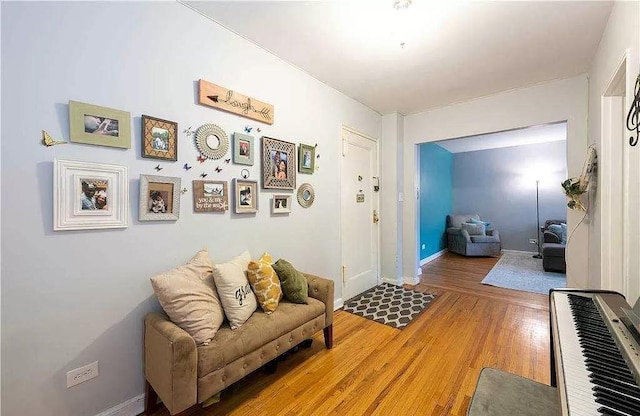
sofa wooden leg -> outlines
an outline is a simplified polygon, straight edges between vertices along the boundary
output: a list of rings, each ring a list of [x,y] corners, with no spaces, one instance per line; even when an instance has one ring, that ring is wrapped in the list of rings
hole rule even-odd
[[[158,409],[158,398],[157,394],[153,388],[148,381],[146,381],[145,392],[145,410],[144,414],[149,416],[155,413]]]
[[[327,349],[332,349],[333,345],[333,329],[332,324],[324,328],[323,333],[324,331],[324,337],[325,345]]]

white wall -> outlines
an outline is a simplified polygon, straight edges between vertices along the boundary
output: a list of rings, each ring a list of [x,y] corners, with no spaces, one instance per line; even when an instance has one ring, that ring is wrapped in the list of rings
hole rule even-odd
[[[612,10],[592,65],[589,76],[589,144],[594,144],[600,155],[602,147],[602,96],[623,57],[627,56],[626,87],[626,102],[624,106],[624,114],[625,120],[630,107],[636,78],[640,65],[640,2],[616,2]],[[628,239],[629,256],[628,273],[630,279],[628,288],[616,287],[609,287],[608,283],[612,276],[601,276],[601,220],[602,208],[608,201],[603,199],[603,192],[597,192],[592,196],[593,202],[592,207],[593,221],[589,228],[590,251],[589,260],[590,284],[595,287],[602,287],[623,291],[628,297],[628,301],[632,306],[640,293],[640,220],[637,213],[640,207],[640,149],[628,146],[628,137],[632,134],[624,128],[623,151],[627,153],[629,170],[627,177],[628,188],[625,193],[629,200],[630,222],[623,227]],[[609,160],[599,157],[598,173],[611,169],[619,169],[624,160]],[[614,213],[612,220],[620,222],[622,210],[618,207],[618,213]],[[603,186],[600,176],[598,178],[598,190]],[[620,250],[620,246],[613,249]]]
[[[382,117],[382,139],[380,144],[381,154],[381,190],[380,207],[382,216],[381,225],[381,246],[382,278],[386,281],[396,284],[402,284],[402,217],[401,204],[398,200],[398,195],[402,190],[401,176],[397,175],[402,165],[402,143],[404,120],[403,116],[397,113],[392,113]]]
[[[411,273],[416,270],[419,260],[416,250],[417,222],[417,203],[415,193],[418,182],[415,180],[417,144],[448,139],[501,131],[567,120],[567,170],[569,176],[577,176],[581,170],[586,148],[587,92],[587,76],[579,76],[573,78],[547,83],[494,95],[426,112],[405,116],[404,158],[405,200],[403,213],[404,227],[404,274]],[[567,273],[569,286],[587,287],[588,282],[587,258],[588,254],[587,227],[583,224],[578,226],[582,214],[568,209],[567,217],[569,230],[575,230],[567,250]]]
[[[213,261],[225,261],[248,248],[255,258],[265,251],[290,260],[297,268],[335,279],[337,299],[340,295],[340,133],[342,123],[373,137],[380,138],[381,116],[176,2],[2,2],[2,66],[2,254],[2,413],[6,415],[93,415],[143,393],[142,324],[145,313],[159,308],[148,278],[184,262],[203,246],[208,246]],[[262,134],[297,143],[318,144],[319,169],[313,176],[299,174],[297,183],[311,182],[317,191],[314,205],[307,210],[295,205],[290,216],[271,217],[269,210],[272,190],[260,191],[258,215],[193,214],[191,181],[207,170],[209,179],[232,180],[244,166],[212,162],[198,164],[192,139],[181,132],[189,126],[196,128],[205,123],[216,123],[230,133],[249,125],[262,127]],[[127,165],[129,169],[131,223],[125,230],[52,232],[52,173],[54,157]],[[179,176],[190,191],[181,198],[181,218],[176,222],[137,222],[139,174],[154,174],[158,161],[140,158],[140,117],[142,113],[179,122],[179,162],[161,162],[163,176]],[[72,144],[46,148],[40,144],[42,128],[58,139],[68,139],[68,105],[69,99],[130,111],[133,118],[131,150]],[[196,82],[199,77],[275,105],[275,125],[268,126],[196,104]],[[100,377],[67,390],[65,372],[96,360],[100,362]],[[259,179],[259,162],[251,168],[251,179]],[[187,172],[181,168],[186,161],[194,167]],[[218,164],[224,169],[220,175],[212,172]]]

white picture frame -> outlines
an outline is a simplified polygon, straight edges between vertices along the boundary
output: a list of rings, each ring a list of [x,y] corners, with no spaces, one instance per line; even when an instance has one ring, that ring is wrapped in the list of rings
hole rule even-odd
[[[175,221],[179,219],[180,212],[181,178],[155,175],[150,175],[140,174],[139,221]]]
[[[282,194],[273,195],[271,206],[271,210],[272,214],[287,214],[291,213],[292,195]]]
[[[128,170],[127,166],[59,159],[54,159],[53,226],[54,231],[124,228],[128,227],[129,200],[128,177]]]

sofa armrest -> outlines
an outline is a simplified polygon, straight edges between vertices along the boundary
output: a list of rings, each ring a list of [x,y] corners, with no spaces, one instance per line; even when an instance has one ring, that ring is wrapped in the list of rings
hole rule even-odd
[[[559,237],[554,233],[550,231],[544,231],[543,236],[543,242],[546,243],[554,243],[558,244],[562,242],[561,241]]]
[[[145,377],[172,415],[180,412],[197,403],[197,350],[195,341],[189,334],[170,321],[167,316],[159,313],[150,313],[145,317],[144,340]]]
[[[332,280],[309,274],[304,273],[305,277],[307,278],[309,291],[309,296],[322,302],[325,304],[325,328],[333,324],[334,303],[334,283]]]
[[[498,230],[490,229],[489,229],[486,234],[491,236],[499,240],[499,234]]]
[[[456,238],[464,239],[466,242],[471,243],[471,239],[469,234],[467,230],[461,228],[449,227],[446,231],[448,235],[453,237]]]

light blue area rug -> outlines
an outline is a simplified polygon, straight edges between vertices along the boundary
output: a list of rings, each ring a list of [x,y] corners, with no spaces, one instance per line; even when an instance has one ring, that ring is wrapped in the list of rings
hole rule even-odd
[[[566,275],[563,273],[545,272],[542,265],[542,259],[533,258],[531,253],[504,251],[500,259],[483,280],[481,283],[494,286],[548,295],[550,288],[562,288],[566,287]]]

